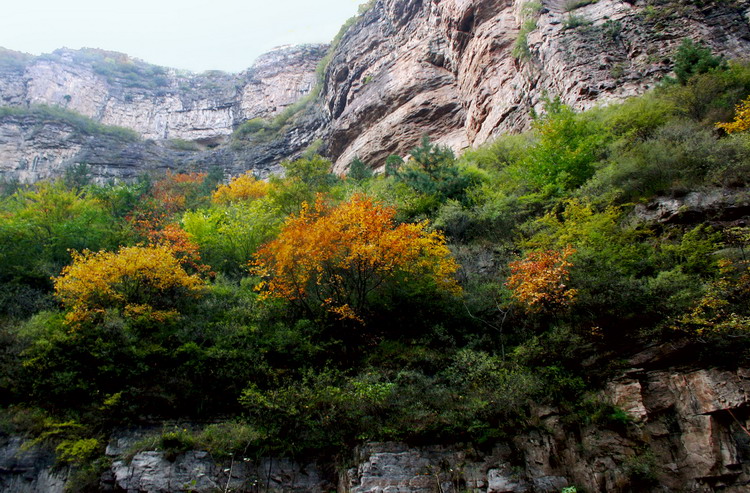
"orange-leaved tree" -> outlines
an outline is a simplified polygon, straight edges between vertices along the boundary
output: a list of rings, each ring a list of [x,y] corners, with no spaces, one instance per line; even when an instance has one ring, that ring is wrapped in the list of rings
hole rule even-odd
[[[162,228],[164,229],[147,231],[148,239],[150,244],[168,247],[183,267],[187,267],[194,272],[205,274],[210,274],[210,267],[202,263],[201,258],[199,245],[194,241],[190,234],[178,225],[174,224],[168,224]]]
[[[173,220],[174,216],[194,206],[201,201],[202,190],[207,177],[207,173],[180,173],[174,174],[168,171],[165,176],[153,184],[148,195],[142,197],[140,202],[127,217],[134,230],[144,238],[148,236],[148,231],[158,230]]]
[[[359,194],[336,206],[329,205],[319,196],[314,206],[305,203],[299,214],[288,219],[278,237],[260,249],[251,263],[252,271],[264,279],[259,286],[264,296],[283,298],[314,314],[320,309],[339,318],[364,322],[374,296],[391,294],[394,289],[429,285],[440,292],[459,294],[461,289],[453,276],[458,267],[446,245],[442,233],[426,231],[426,222],[415,224],[398,224],[394,221],[395,209],[378,204],[369,197]]]
[[[66,319],[70,323],[98,322],[107,310],[116,310],[126,318],[163,322],[175,318],[178,314],[177,308],[187,300],[195,296],[201,291],[204,283],[197,275],[189,275],[168,246],[162,245],[125,247],[116,252],[72,252],[73,263],[64,268],[60,276],[54,278],[55,294],[69,310]]]
[[[213,202],[220,204],[228,204],[234,202],[246,201],[261,198],[267,195],[271,186],[268,182],[259,180],[251,173],[246,173],[232,179],[228,184],[219,186],[212,196]]]
[[[750,97],[737,104],[735,111],[735,118],[733,122],[725,123],[717,123],[716,127],[724,130],[729,134],[738,132],[742,132],[750,129]]]
[[[556,312],[568,306],[575,300],[576,290],[569,288],[566,284],[569,278],[569,269],[573,264],[569,259],[575,251],[570,245],[561,251],[551,250],[536,251],[527,254],[525,258],[509,263],[511,273],[506,282],[506,286],[511,289],[513,298],[521,304],[530,312]]]

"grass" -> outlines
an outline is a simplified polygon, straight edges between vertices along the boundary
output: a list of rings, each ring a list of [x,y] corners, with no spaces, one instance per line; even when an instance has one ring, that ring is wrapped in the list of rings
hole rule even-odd
[[[131,142],[140,140],[140,136],[133,130],[117,126],[110,126],[102,124],[88,117],[68,109],[57,106],[39,105],[34,105],[29,108],[9,107],[0,107],[0,117],[13,116],[25,117],[28,116],[40,119],[61,121],[74,127],[80,134],[90,136],[100,136],[104,135],[114,137],[120,140]]]

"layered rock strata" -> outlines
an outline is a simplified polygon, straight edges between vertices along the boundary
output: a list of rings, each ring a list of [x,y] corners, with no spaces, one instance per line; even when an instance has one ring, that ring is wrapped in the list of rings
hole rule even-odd
[[[190,74],[148,65],[125,55],[94,50],[62,50],[37,58],[17,54],[0,56],[0,105],[23,107],[33,104],[59,105],[104,123],[132,128],[147,140],[184,139],[210,147],[222,146],[220,156],[201,156],[197,162],[233,161],[227,170],[272,169],[283,159],[296,156],[309,143],[321,137],[324,152],[335,161],[334,171],[343,172],[355,156],[378,168],[389,154],[406,154],[425,134],[457,151],[482,144],[502,133],[527,129],[532,110],[542,111],[545,98],[557,97],[577,110],[620,100],[646,91],[673,70],[672,56],[684,37],[704,42],[727,58],[746,58],[750,52],[750,0],[687,2],[675,0],[599,0],[582,6],[563,0],[377,0],[343,36],[326,68],[318,102],[307,106],[303,117],[291,120],[270,139],[249,139],[239,152],[227,145],[228,136],[245,120],[275,116],[312,91],[316,83],[316,67],[328,48],[316,45],[281,49],[260,57],[252,68],[239,74],[210,73]],[[14,173],[15,162],[3,162],[6,177],[22,176],[24,170]],[[39,161],[59,164],[72,159],[66,153]],[[36,160],[32,152],[16,162]]]
[[[327,45],[304,45],[280,48],[259,57],[251,68],[236,75],[215,71],[194,74],[150,65],[122,54],[97,50],[58,50],[51,54],[29,59],[4,72],[0,86],[0,100],[4,105],[27,106],[36,104],[61,106],[107,125],[126,127],[136,131],[145,139],[182,139],[209,143],[222,141],[240,123],[251,118],[266,118],[276,115],[311,91],[316,83],[316,66],[327,50]]]
[[[600,0],[567,12],[570,3],[562,0],[543,0],[539,9],[530,10],[527,0],[379,0],[357,25],[346,33],[329,66],[324,92],[325,104],[330,117],[329,153],[336,161],[336,170],[344,170],[356,155],[373,166],[381,166],[389,154],[405,154],[425,134],[457,150],[484,143],[500,133],[525,129],[530,120],[531,110],[542,110],[544,98],[559,96],[563,102],[579,110],[640,94],[652,86],[672,70],[672,56],[684,37],[705,42],[727,58],[746,58],[750,52],[750,27],[748,23],[749,1],[730,1],[689,2],[666,0]]]

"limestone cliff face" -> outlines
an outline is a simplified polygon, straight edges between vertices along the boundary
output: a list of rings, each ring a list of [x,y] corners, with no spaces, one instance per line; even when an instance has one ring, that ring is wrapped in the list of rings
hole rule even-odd
[[[457,150],[485,142],[501,132],[522,130],[529,124],[531,109],[541,109],[544,96],[560,96],[563,102],[579,110],[641,93],[672,70],[670,58],[684,37],[704,41],[728,58],[747,57],[750,52],[749,2],[646,0],[601,0],[566,13],[566,0],[544,0],[537,12],[524,7],[526,0],[379,0],[357,25],[345,35],[329,67],[324,92],[325,104],[330,117],[329,152],[336,161],[336,170],[344,170],[355,155],[378,167],[390,153],[405,154],[424,133]],[[526,57],[516,58],[512,53],[522,26],[529,19],[537,26],[527,34]]]
[[[302,118],[294,131],[280,133],[276,138],[249,148],[233,148],[223,144],[238,125],[247,119],[272,117],[310,92],[316,82],[315,67],[328,48],[323,45],[307,45],[277,49],[260,57],[250,69],[239,74],[216,72],[191,74],[146,64],[122,54],[92,50],[58,50],[52,54],[36,57],[10,52],[0,52],[0,105],[18,109],[39,105],[56,106],[88,117],[101,124],[128,128],[138,133],[142,140],[124,139],[94,132],[87,135],[64,118],[34,114],[21,115],[17,112],[0,113],[0,177],[28,182],[60,176],[71,166],[81,163],[89,165],[96,180],[129,179],[147,171],[182,170],[203,170],[216,166],[232,176],[253,168],[261,176],[277,169],[279,162],[305,147],[316,135],[309,127],[310,117]],[[177,145],[183,140],[195,142],[191,146]]]
[[[728,58],[746,58],[750,52],[750,0],[684,2],[680,0],[599,0],[567,12],[574,1],[542,0],[532,11],[525,0],[377,0],[345,34],[332,55],[317,104],[309,105],[304,115],[284,127],[272,142],[252,142],[239,153],[227,145],[227,137],[244,120],[274,116],[312,90],[316,80],[315,68],[328,48],[318,45],[279,49],[259,58],[253,67],[239,74],[210,73],[193,74],[152,66],[120,54],[90,50],[61,50],[38,58],[0,52],[0,105],[22,107],[34,104],[58,105],[83,114],[105,124],[125,126],[152,140],[186,139],[217,150],[190,160],[205,164],[218,162],[233,173],[249,169],[272,170],[282,159],[296,156],[309,142],[322,137],[325,153],[335,161],[334,172],[344,171],[355,156],[378,168],[389,154],[406,154],[424,134],[459,151],[485,142],[503,132],[524,130],[529,124],[531,109],[541,110],[544,98],[557,96],[578,110],[642,93],[672,71],[671,57],[684,37],[702,41]],[[64,152],[54,161],[51,150],[46,159],[30,152],[16,162],[76,162]],[[6,161],[3,168],[11,169],[14,163]],[[5,176],[24,175],[11,170]]]
[[[146,139],[181,139],[214,143],[231,134],[235,126],[247,119],[273,116],[309,92],[315,84],[315,67],[326,51],[326,45],[307,45],[278,49],[261,56],[251,68],[239,74],[212,72],[193,74],[149,65],[121,54],[91,50],[58,50],[51,54],[27,60],[23,67],[0,78],[0,97],[3,105],[24,106],[35,104],[56,105],[75,111],[105,124],[133,129]]]

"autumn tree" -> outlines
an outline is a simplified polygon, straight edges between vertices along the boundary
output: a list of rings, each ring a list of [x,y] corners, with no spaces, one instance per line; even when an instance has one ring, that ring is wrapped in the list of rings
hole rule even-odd
[[[212,196],[212,202],[219,204],[226,204],[251,200],[261,198],[267,195],[271,185],[265,181],[259,180],[251,173],[249,172],[232,179],[228,184],[219,186]]]
[[[155,182],[150,188],[148,195],[141,197],[141,201],[128,217],[134,229],[144,237],[148,236],[149,231],[157,230],[170,223],[175,215],[196,206],[204,189],[204,183],[207,178],[207,173],[175,173],[167,172],[165,177]]]
[[[526,308],[530,312],[555,312],[568,306],[575,300],[576,290],[568,287],[569,270],[572,265],[569,258],[576,251],[569,246],[561,251],[550,250],[530,252],[523,259],[509,263],[511,274],[506,282],[506,286],[511,289],[513,298]]]
[[[114,310],[127,319],[141,319],[162,322],[174,319],[178,314],[177,308],[188,298],[196,296],[202,290],[203,282],[197,275],[188,275],[169,246],[163,245],[123,247],[117,252],[72,252],[73,263],[65,267],[60,275],[53,280],[56,296],[69,310],[66,319],[71,324],[99,321],[107,310]]]
[[[202,263],[201,255],[199,250],[199,246],[193,239],[189,233],[178,225],[174,224],[168,224],[163,229],[157,230],[152,230],[148,232],[148,237],[150,244],[158,246],[163,246],[169,249],[183,267],[185,267],[194,272],[201,273],[209,273],[210,267]]]
[[[394,220],[395,209],[381,205],[364,195],[355,195],[348,201],[336,206],[329,206],[320,196],[313,207],[304,203],[300,213],[288,219],[278,237],[260,249],[252,263],[252,271],[264,279],[259,288],[263,295],[285,299],[294,303],[312,314],[318,313],[320,309],[339,318],[364,322],[374,297],[388,292],[398,286],[432,283],[436,290],[456,294],[461,291],[453,276],[458,266],[451,256],[442,233],[427,231],[425,222],[414,224],[396,224]]]
[[[729,134],[747,131],[750,127],[750,96],[737,105],[735,111],[735,117],[733,122],[725,123],[717,123],[716,127],[724,130]]]

